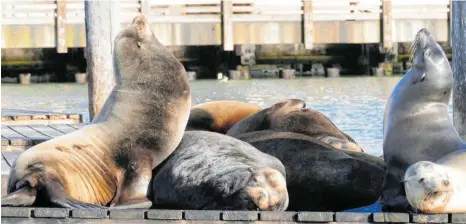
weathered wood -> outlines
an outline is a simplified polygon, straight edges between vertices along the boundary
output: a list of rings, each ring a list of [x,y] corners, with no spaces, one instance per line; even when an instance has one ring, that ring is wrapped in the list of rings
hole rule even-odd
[[[23,126],[15,125],[13,126],[9,126],[9,128],[19,133],[20,133],[32,141],[32,145],[38,144],[40,143],[48,140],[51,139],[51,138],[43,134],[42,134],[35,130],[27,126]]]
[[[53,124],[48,126],[50,127],[61,132],[66,134],[69,133],[76,131],[77,129],[71,126],[64,124]]]
[[[222,26],[222,39],[223,47],[225,51],[233,51],[234,49],[233,36],[233,28],[232,19],[233,13],[232,9],[233,7],[232,0],[224,0],[222,1],[221,10],[222,14],[221,18]]]
[[[391,0],[384,0],[383,3],[383,8],[382,12],[383,16],[383,47],[386,49],[390,49],[393,47],[392,28],[393,19],[392,18],[392,4]]]
[[[452,48],[453,72],[454,81],[453,88],[453,122],[461,137],[466,140],[466,42],[466,1],[452,1]]]
[[[312,20],[313,13],[312,4],[312,0],[303,0],[303,10],[304,8],[303,17],[303,40],[305,49],[312,49],[313,47],[313,41],[312,37],[313,27],[313,18]]]
[[[68,125],[74,128],[79,129],[89,124],[81,123],[79,124],[70,124]]]
[[[5,146],[10,144],[9,140],[3,137],[1,137],[1,145],[4,146]]]
[[[111,1],[85,1],[85,15],[86,37],[86,52],[87,70],[89,81],[88,93],[89,97],[89,105],[90,121],[98,114],[109,95],[115,85],[115,78],[113,70],[112,50],[114,39],[120,28],[118,4],[119,0],[113,0]]]
[[[57,0],[56,3],[56,42],[57,52],[60,53],[66,53],[68,52],[67,39],[67,24],[66,17],[67,19],[66,8],[66,0]]]
[[[63,132],[57,130],[52,128],[52,127],[45,125],[29,125],[27,126],[39,132],[40,133],[49,137],[52,138],[58,137],[64,134]]]
[[[8,139],[10,143],[10,145],[15,146],[23,146],[32,145],[32,140],[21,134],[13,130],[7,126],[2,125],[1,128],[1,136],[4,138]]]
[[[148,16],[150,15],[150,0],[140,0],[140,12],[145,15]]]

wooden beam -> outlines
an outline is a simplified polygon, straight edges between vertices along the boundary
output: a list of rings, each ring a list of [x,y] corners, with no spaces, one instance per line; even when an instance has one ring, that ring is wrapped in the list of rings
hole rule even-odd
[[[99,113],[101,109],[115,85],[115,76],[113,70],[113,61],[112,50],[115,37],[119,31],[120,27],[119,20],[118,0],[114,0],[110,1],[84,1],[85,7],[86,45],[86,51],[87,71],[89,79],[88,86],[90,122]]]
[[[383,7],[382,11],[383,19],[383,26],[382,24],[383,30],[383,47],[386,49],[391,49],[393,46],[392,26],[393,21],[392,18],[392,4],[391,0],[384,0],[382,1]]]
[[[312,49],[313,47],[313,41],[312,37],[313,27],[313,19],[312,17],[313,15],[312,0],[303,0],[303,20],[302,25],[303,29],[302,30],[303,36],[303,40],[305,49]]]
[[[452,44],[453,78],[454,76],[453,89],[453,122],[458,132],[462,138],[466,140],[466,1],[452,1],[452,6]]]
[[[140,10],[141,14],[146,15],[144,16],[149,17],[150,13],[150,0],[140,0],[140,8],[141,6]]]
[[[56,3],[56,15],[55,19],[56,35],[56,44],[57,52],[60,53],[66,53],[68,52],[67,39],[66,18],[66,0],[58,0],[54,3]]]
[[[225,51],[233,51],[234,49],[233,36],[233,26],[232,22],[233,10],[232,12],[233,7],[232,0],[222,0],[221,9],[222,14],[221,18],[222,26],[222,37],[223,47]]]

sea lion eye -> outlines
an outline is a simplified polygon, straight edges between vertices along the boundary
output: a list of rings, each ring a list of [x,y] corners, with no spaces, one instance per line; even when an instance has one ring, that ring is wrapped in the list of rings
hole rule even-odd
[[[426,179],[422,178],[420,180],[419,178],[419,183],[421,183]]]
[[[425,73],[424,73],[420,80],[420,82],[424,81],[425,79],[425,75],[426,77]]]

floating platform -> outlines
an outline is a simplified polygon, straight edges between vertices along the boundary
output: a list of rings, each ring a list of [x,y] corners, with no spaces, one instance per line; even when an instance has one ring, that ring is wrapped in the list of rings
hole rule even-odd
[[[6,109],[2,108],[1,111],[2,119],[1,121],[2,125],[26,125],[33,124],[74,124],[83,122],[83,116],[80,114],[75,114],[61,113],[42,111],[25,110],[11,109]]]
[[[28,208],[2,207],[1,211],[2,223],[48,223],[54,219],[61,219],[56,221],[60,221],[55,223],[76,223],[80,222],[91,223],[466,223],[466,214],[437,214],[433,215],[398,213],[368,213],[332,212],[299,212],[287,211],[283,212],[261,211],[225,211],[203,210],[151,210],[141,209],[119,210],[93,209],[77,209],[71,210],[63,208]]]
[[[16,125],[4,125],[2,120],[1,133],[1,152],[13,152],[18,151],[20,152],[40,143],[65,134],[75,131],[88,124],[86,123],[64,124],[50,124],[46,125],[42,124]]]

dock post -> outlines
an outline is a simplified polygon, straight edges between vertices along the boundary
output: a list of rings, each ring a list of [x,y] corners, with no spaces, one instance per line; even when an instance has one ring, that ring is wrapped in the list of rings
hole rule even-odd
[[[387,49],[392,49],[393,45],[392,30],[392,24],[393,22],[392,17],[392,13],[391,0],[384,0],[382,1],[383,7],[383,11],[382,9],[383,17],[383,45],[384,49],[389,50]]]
[[[312,0],[303,0],[303,20],[302,25],[303,29],[302,30],[303,36],[303,40],[305,49],[312,49],[313,47],[313,42],[312,35],[313,29],[312,10]]]
[[[89,112],[91,121],[100,111],[102,107],[115,85],[115,76],[113,70],[113,62],[112,51],[114,39],[120,30],[119,11],[119,0],[113,0],[111,1],[85,1],[85,15],[86,37],[86,55],[88,79]]]
[[[232,16],[233,14],[232,9],[233,7],[232,0],[221,0],[221,8],[222,16],[221,14],[222,28],[222,40],[224,51],[234,51],[233,34]]]
[[[452,8],[452,33],[451,37],[452,49],[453,75],[454,79],[453,88],[453,122],[461,137],[466,140],[466,42],[466,1],[452,1],[451,10]]]
[[[56,24],[55,22],[56,28],[56,44],[57,52],[60,53],[67,53],[68,51],[67,41],[66,14],[66,0],[57,0],[56,3]]]

